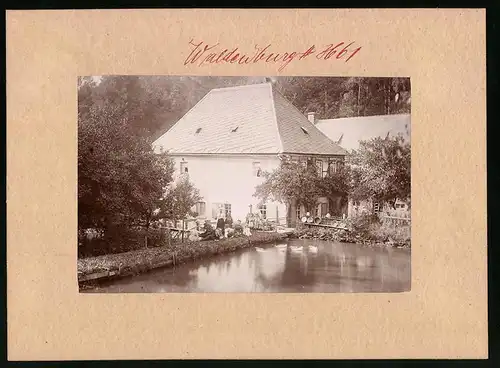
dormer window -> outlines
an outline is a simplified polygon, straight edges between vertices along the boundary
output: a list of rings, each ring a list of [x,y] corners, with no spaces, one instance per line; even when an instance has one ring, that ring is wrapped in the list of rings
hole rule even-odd
[[[306,128],[305,128],[301,126],[302,131],[306,134],[309,134]]]
[[[232,132],[236,132],[237,131],[239,127],[238,126],[234,128],[230,131]]]
[[[202,128],[198,128],[195,133],[195,134],[199,134],[201,132]]]

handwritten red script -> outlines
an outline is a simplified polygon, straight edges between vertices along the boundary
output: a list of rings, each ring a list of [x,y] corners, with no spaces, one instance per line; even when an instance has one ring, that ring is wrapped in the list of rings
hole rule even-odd
[[[183,65],[194,64],[200,67],[207,64],[220,64],[225,63],[236,64],[254,64],[260,62],[275,63],[280,65],[278,70],[281,72],[292,62],[310,57],[315,57],[320,60],[343,60],[347,62],[353,58],[362,48],[354,46],[354,42],[347,43],[341,42],[337,44],[330,44],[318,49],[313,45],[307,49],[302,51],[283,52],[279,53],[273,51],[270,44],[264,47],[255,46],[255,51],[248,53],[240,50],[239,46],[231,49],[224,48],[218,43],[212,45],[208,44],[203,41],[197,42],[192,40],[188,43],[191,50]]]

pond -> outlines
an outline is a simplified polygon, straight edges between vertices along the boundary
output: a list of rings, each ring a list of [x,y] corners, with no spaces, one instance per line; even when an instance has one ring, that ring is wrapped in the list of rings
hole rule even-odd
[[[267,292],[308,293],[313,292],[326,293],[339,292],[343,293],[360,292],[400,292],[409,291],[411,286],[411,253],[409,249],[384,248],[371,248],[360,245],[307,239],[292,239],[278,243],[259,247],[254,247],[223,255],[191,262],[172,268],[157,269],[150,272],[105,283],[96,288],[86,290],[87,293],[111,293],[204,292]]]

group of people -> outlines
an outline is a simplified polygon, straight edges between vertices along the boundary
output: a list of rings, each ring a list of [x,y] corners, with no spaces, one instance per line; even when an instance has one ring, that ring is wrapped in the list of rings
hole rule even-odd
[[[203,232],[199,233],[198,235],[201,240],[217,240],[225,238],[240,236],[244,235],[249,236],[250,234],[249,229],[245,228],[242,224],[240,220],[233,224],[233,220],[230,214],[224,218],[222,216],[217,219],[215,230],[209,220],[205,221],[203,228]]]

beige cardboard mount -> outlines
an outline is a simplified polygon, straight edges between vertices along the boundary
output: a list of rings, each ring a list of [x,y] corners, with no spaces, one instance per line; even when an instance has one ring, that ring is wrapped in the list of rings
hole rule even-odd
[[[452,9],[350,10],[218,10],[200,9],[194,10],[7,11],[7,164],[8,358],[14,360],[222,358],[487,358],[486,180],[485,11]],[[146,75],[286,75],[337,76],[410,76],[412,89],[412,287],[409,293],[379,294],[78,294],[76,266],[77,192],[77,76],[107,74]],[[320,46],[353,41],[362,48],[349,62],[311,57],[291,62],[281,73],[275,63],[184,65],[192,40],[249,50],[270,44],[275,52],[302,51],[312,45]]]

